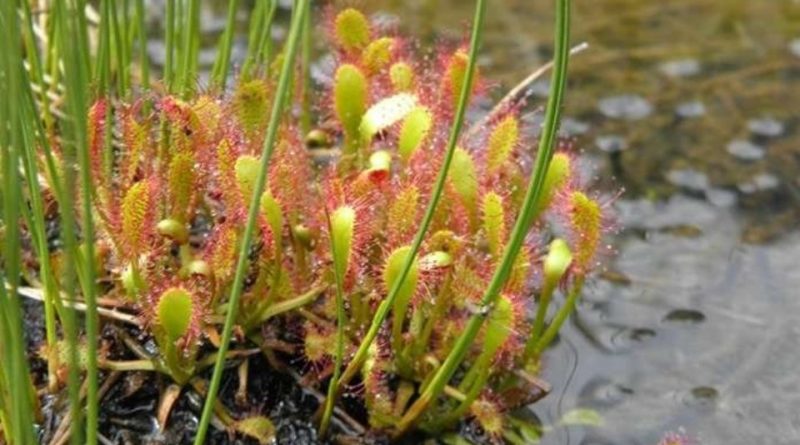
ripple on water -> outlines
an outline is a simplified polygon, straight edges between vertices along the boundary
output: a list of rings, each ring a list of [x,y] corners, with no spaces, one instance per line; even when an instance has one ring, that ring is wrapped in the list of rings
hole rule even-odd
[[[800,38],[796,38],[789,43],[789,49],[792,54],[798,57],[800,57]]]
[[[628,352],[638,344],[646,341],[656,336],[656,331],[652,329],[639,327],[641,328],[621,328],[612,333],[606,346],[607,346],[610,352],[615,353],[621,353]]]
[[[728,208],[734,206],[737,201],[737,194],[733,191],[722,188],[711,188],[705,191],[706,200],[716,207],[723,208]]]
[[[697,386],[699,387],[692,388],[689,393],[690,398],[686,400],[691,406],[707,407],[709,408],[714,406],[719,395],[719,391],[714,388],[709,386]]]
[[[751,194],[757,192],[769,191],[777,189],[780,185],[780,179],[775,175],[768,173],[762,173],[753,177],[752,180],[738,185],[740,191],[745,194]]]
[[[764,118],[751,119],[748,123],[748,128],[753,135],[772,138],[779,137],[784,134],[785,128],[784,123],[776,119],[769,117],[762,117]]]
[[[698,310],[688,309],[674,309],[667,314],[662,321],[674,323],[695,324],[702,323],[706,318],[704,314]]]
[[[595,140],[595,145],[601,150],[608,153],[614,153],[626,150],[628,146],[627,140],[623,137],[618,135],[604,135],[598,136]]]
[[[628,387],[602,377],[595,377],[586,383],[582,389],[579,396],[581,400],[580,406],[586,405],[592,407],[612,407],[624,401],[625,399],[634,394],[634,390]]]
[[[560,129],[568,135],[575,136],[584,134],[589,131],[591,127],[589,123],[575,119],[576,118],[566,117],[562,121]]]
[[[662,63],[659,67],[660,71],[667,76],[676,78],[693,76],[699,74],[701,70],[700,62],[696,59],[686,58],[688,59],[681,59],[673,60]]]
[[[653,111],[653,107],[650,102],[640,95],[632,94],[621,94],[623,95],[613,96],[602,99],[598,102],[598,107],[601,113],[606,117],[633,121],[642,119],[651,115]]]
[[[695,118],[700,117],[706,114],[706,108],[704,102],[697,100],[679,103],[676,107],[675,112],[679,117],[684,118]]]
[[[667,173],[667,180],[674,185],[692,191],[701,192],[707,190],[709,187],[710,182],[706,174],[697,170],[689,168],[672,170]]]
[[[739,159],[745,161],[753,161],[762,159],[765,155],[765,149],[762,147],[746,140],[734,140],[727,145],[727,150],[730,154]]]

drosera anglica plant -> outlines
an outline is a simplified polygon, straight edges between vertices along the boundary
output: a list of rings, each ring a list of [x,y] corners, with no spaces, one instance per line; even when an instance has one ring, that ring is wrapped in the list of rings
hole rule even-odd
[[[361,385],[365,419],[374,432],[399,437],[415,427],[436,434],[468,418],[499,438],[505,434],[507,411],[536,399],[547,390],[534,386],[539,359],[573,309],[583,284],[593,271],[605,228],[606,210],[582,185],[566,142],[556,151],[556,131],[565,82],[568,42],[569,1],[558,0],[555,66],[545,125],[537,149],[519,115],[520,103],[501,110],[481,128],[462,134],[467,109],[487,90],[475,68],[486,1],[478,0],[470,47],[439,47],[427,58],[410,51],[415,46],[398,35],[385,35],[360,11],[350,8],[328,14],[335,65],[319,108],[329,134],[316,127],[310,133],[330,136],[340,155],[328,165],[317,165],[302,142],[314,139],[302,131],[304,118],[283,111],[297,101],[290,86],[310,1],[295,3],[290,30],[275,73],[269,72],[268,47],[258,27],[251,29],[252,54],[231,88],[226,89],[231,32],[223,33],[211,90],[200,94],[191,80],[196,70],[197,1],[167,3],[167,27],[176,26],[176,15],[187,20],[183,40],[167,42],[166,91],[135,95],[127,82],[116,92],[110,75],[120,54],[101,52],[103,88],[80,109],[80,186],[64,181],[76,163],[76,150],[56,134],[42,139],[30,160],[45,172],[42,192],[64,206],[68,191],[80,189],[80,211],[60,208],[83,219],[64,225],[65,236],[73,237],[64,252],[54,253],[54,263],[73,268],[75,286],[66,292],[89,303],[93,294],[125,313],[158,347],[153,354],[134,347],[138,360],[112,361],[91,337],[81,346],[70,314],[74,301],[52,297],[53,310],[72,336],[69,354],[45,353],[50,360],[67,355],[73,389],[83,367],[90,376],[92,365],[111,371],[149,370],[167,374],[176,384],[202,388],[207,395],[195,442],[203,444],[213,411],[221,412],[216,398],[226,360],[254,343],[275,359],[270,341],[295,342],[288,361],[301,364],[305,382],[326,395],[319,408],[320,435],[332,430],[334,409],[343,393]],[[269,430],[262,417],[225,418],[230,429],[249,435]],[[255,25],[271,21],[275,7],[259,3]],[[214,363],[210,384],[199,383],[198,371]],[[568,297],[552,319],[546,317],[562,292]],[[89,356],[84,367],[75,358],[78,347]],[[281,337],[279,325],[298,335]],[[90,320],[87,334],[97,330]]]

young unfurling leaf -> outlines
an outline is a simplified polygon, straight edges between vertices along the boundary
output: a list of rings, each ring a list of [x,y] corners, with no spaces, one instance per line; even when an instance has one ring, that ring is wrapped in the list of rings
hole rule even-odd
[[[415,259],[408,274],[402,284],[397,294],[393,309],[393,319],[392,332],[393,346],[397,347],[401,347],[401,340],[402,330],[411,299],[416,290],[419,272],[419,261]],[[384,266],[383,273],[383,278],[385,289],[387,293],[395,286],[404,265],[410,253],[410,246],[404,246],[396,249],[389,255]]]
[[[156,309],[157,317],[156,323],[163,329],[167,336],[169,341],[175,342],[182,337],[188,332],[193,315],[193,299],[189,291],[179,287],[172,287],[163,292],[158,300],[158,305]]]
[[[346,64],[339,67],[335,75],[334,88],[334,103],[337,116],[342,125],[346,140],[346,151],[350,154],[354,153],[357,148],[360,122],[366,110],[367,96],[367,83],[365,77],[358,67]]]
[[[121,208],[122,230],[122,237],[124,244],[124,252],[130,260],[136,259],[145,249],[145,242],[147,235],[151,232],[153,223],[150,219],[150,209],[152,205],[152,194],[148,183],[144,181],[140,181],[130,187],[123,199]]]
[[[405,117],[400,132],[398,140],[398,153],[403,162],[407,163],[413,154],[425,141],[429,133],[433,123],[433,116],[427,108],[419,106],[413,109]]]
[[[356,212],[351,206],[340,206],[330,214],[330,224],[333,252],[333,258],[334,266],[338,275],[342,277],[346,275],[349,266],[351,255],[351,250],[356,220]]]
[[[499,169],[509,158],[518,140],[519,134],[518,123],[515,116],[509,115],[499,122],[495,127],[489,137],[487,152],[487,167],[489,174],[496,174]]]
[[[195,189],[195,165],[192,153],[184,151],[180,152],[173,156],[169,166],[168,183],[170,202],[170,216],[181,223],[186,223],[191,199]]]
[[[335,19],[335,36],[338,44],[346,51],[350,52],[360,50],[367,46],[370,41],[370,26],[365,16],[359,11],[351,7],[340,12]]]
[[[493,258],[498,258],[506,241],[506,229],[505,214],[503,198],[495,192],[490,192],[483,196],[482,209],[482,217],[483,229],[487,240],[489,251]]]
[[[392,53],[392,49],[395,43],[394,38],[383,37],[373,41],[365,48],[361,58],[361,64],[365,69],[368,75],[372,75],[379,72],[386,67],[391,60]]]
[[[402,92],[411,90],[414,86],[415,76],[412,68],[407,62],[397,62],[392,65],[390,69],[390,79],[393,87],[396,92]]]
[[[477,207],[478,189],[478,183],[475,165],[471,155],[462,148],[456,148],[450,168],[449,176],[451,183],[467,208],[471,213],[473,218]]]

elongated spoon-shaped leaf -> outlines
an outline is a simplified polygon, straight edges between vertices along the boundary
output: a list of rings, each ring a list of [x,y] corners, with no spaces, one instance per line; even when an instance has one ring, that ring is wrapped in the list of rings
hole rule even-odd
[[[402,330],[408,308],[412,297],[416,290],[419,271],[419,262],[415,260],[406,278],[401,285],[394,303],[392,333],[393,345],[400,351]],[[394,250],[389,256],[384,267],[383,274],[383,279],[387,292],[395,285],[404,264],[410,253],[410,246],[404,246]]]
[[[427,137],[433,124],[433,117],[430,111],[424,107],[416,107],[408,113],[403,122],[398,140],[398,153],[403,162],[407,162],[416,150],[420,147]]]
[[[186,334],[190,325],[193,311],[193,300],[191,295],[187,290],[177,287],[172,287],[163,292],[159,299],[157,310],[157,323],[163,329],[167,336],[169,341],[174,342]]]

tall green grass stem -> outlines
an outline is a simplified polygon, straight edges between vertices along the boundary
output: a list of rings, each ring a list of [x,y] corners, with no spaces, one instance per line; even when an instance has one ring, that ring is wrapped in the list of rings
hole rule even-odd
[[[259,170],[249,208],[248,216],[240,247],[236,270],[230,296],[218,354],[194,444],[199,445],[203,444],[211,418],[224,367],[225,358],[231,339],[248,262],[248,256],[253,239],[260,205],[260,199],[265,186],[269,163],[272,155],[285,102],[285,98],[288,92],[304,19],[308,12],[310,0],[299,0],[295,2],[291,25],[285,49],[285,57],[279,79],[262,151]]]
[[[235,22],[238,5],[238,0],[230,0],[228,6],[226,25],[225,29],[219,43],[217,57],[212,72],[214,83],[218,89],[222,90],[225,88],[230,62],[233,38],[235,33]]]
[[[395,433],[396,438],[406,433],[440,394],[459,366],[469,348],[475,340],[484,321],[489,314],[491,307],[498,297],[509,276],[528,230],[535,207],[541,197],[544,181],[553,153],[565,87],[568,63],[569,39],[570,0],[556,0],[555,56],[554,69],[551,79],[551,87],[546,112],[545,122],[539,145],[534,169],[526,193],[522,210],[516,220],[509,242],[505,248],[502,258],[481,300],[482,307],[470,320],[449,354],[421,395],[412,405],[398,423]]]
[[[344,353],[345,331],[346,315],[344,305],[344,283],[346,268],[346,260],[342,257],[350,253],[337,251],[337,243],[334,238],[337,232],[331,227],[330,218],[328,218],[329,229],[331,236],[331,252],[335,264],[334,268],[335,288],[336,293],[335,300],[337,324],[336,331],[336,344],[334,354],[334,363],[333,374],[330,380],[319,430],[320,437],[324,437],[328,428],[335,403],[335,398],[336,384],[340,374]],[[344,265],[340,264],[344,261]]]
[[[531,355],[535,357],[545,350],[555,338],[564,322],[575,309],[579,297],[581,293],[584,281],[584,276],[577,277],[569,294],[564,304],[555,315],[552,321],[542,335],[537,341],[532,349]]]
[[[341,392],[343,388],[355,375],[361,367],[368,354],[369,349],[376,337],[411,269],[440,201],[461,130],[472,89],[478,50],[480,45],[486,6],[486,0],[477,0],[470,42],[469,58],[464,79],[452,125],[445,156],[430,197],[429,202],[419,228],[413,240],[410,251],[394,284],[386,297],[379,306],[373,318],[370,326],[355,355],[348,365],[338,382],[337,394]]]

